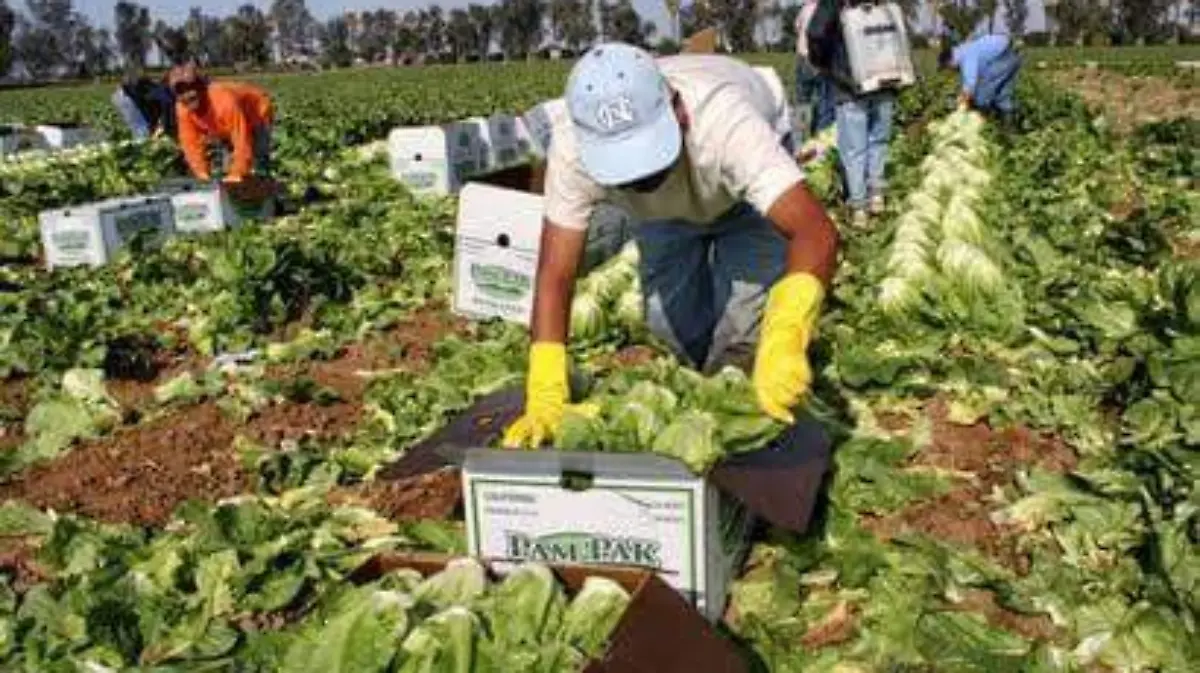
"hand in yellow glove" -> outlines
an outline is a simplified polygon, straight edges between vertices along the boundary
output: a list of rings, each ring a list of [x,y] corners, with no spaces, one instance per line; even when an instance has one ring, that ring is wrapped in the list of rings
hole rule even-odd
[[[794,417],[791,410],[809,389],[812,377],[807,355],[807,348],[812,336],[824,296],[824,288],[815,276],[805,273],[792,273],[777,282],[768,295],[754,369],[753,382],[759,405],[764,413],[784,423],[794,423]]]
[[[593,404],[569,405],[569,387],[567,377],[567,362],[565,345],[559,343],[539,342],[533,344],[530,351],[530,362],[526,390],[525,414],[508,428],[503,439],[504,446],[516,448],[536,448],[545,441],[553,439],[559,431],[564,415],[569,411],[593,416],[598,410]]]

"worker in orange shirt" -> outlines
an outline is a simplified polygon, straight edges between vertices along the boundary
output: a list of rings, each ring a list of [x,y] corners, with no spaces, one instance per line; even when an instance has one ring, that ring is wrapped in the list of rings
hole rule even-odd
[[[274,115],[272,104],[266,92],[249,84],[230,82],[211,82],[191,63],[173,67],[168,77],[171,88],[175,96],[179,141],[188,166],[195,178],[206,181],[212,179],[206,153],[208,142],[218,142],[232,146],[232,160],[228,161],[226,182],[240,182],[252,173],[267,177],[270,171],[271,131]]]

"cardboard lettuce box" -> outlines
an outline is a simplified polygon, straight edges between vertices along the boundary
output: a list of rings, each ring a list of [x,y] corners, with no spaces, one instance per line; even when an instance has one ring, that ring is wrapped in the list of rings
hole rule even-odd
[[[406,479],[454,465],[461,466],[469,554],[502,567],[507,563],[534,560],[563,564],[638,566],[653,573],[713,622],[719,620],[727,601],[728,586],[740,568],[750,523],[756,519],[799,534],[807,530],[829,467],[831,442],[818,421],[804,416],[772,444],[758,451],[729,457],[703,476],[694,475],[674,459],[647,453],[602,453],[481,449],[495,444],[507,426],[522,414],[524,389],[516,387],[486,396],[438,432],[409,449],[401,459],[379,471],[379,479]]]
[[[588,577],[603,577],[618,583],[630,594],[631,600],[609,641],[608,648],[602,656],[589,662],[581,673],[747,673],[747,663],[735,645],[723,636],[653,573],[640,568],[601,566],[565,566],[548,564],[571,598],[579,591]],[[369,560],[350,577],[352,582],[365,583],[397,570],[411,569],[425,576],[441,572],[451,557],[429,554],[381,554]],[[493,566],[492,573],[504,574]]]
[[[175,233],[170,199],[163,196],[115,198],[83,205],[44,211],[39,214],[40,231],[48,269],[83,265],[96,266],[105,265],[136,236],[145,235],[150,246],[158,245]]]
[[[524,325],[530,325],[544,214],[544,200],[541,194],[479,182],[469,182],[459,194],[453,265],[453,311],[474,319],[498,318]],[[615,255],[633,234],[633,220],[624,210],[608,204],[601,204],[595,209],[589,228],[581,275]]]
[[[226,184],[215,182],[204,183],[191,180],[172,181],[165,183],[161,189],[171,200],[176,232],[184,234],[207,233],[236,228],[249,220],[266,220],[273,216],[277,186],[273,181],[250,175],[240,183]]]

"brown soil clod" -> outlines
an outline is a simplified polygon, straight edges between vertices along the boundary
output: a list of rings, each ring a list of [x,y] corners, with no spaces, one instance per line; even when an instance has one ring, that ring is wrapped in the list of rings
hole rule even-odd
[[[409,521],[425,519],[448,519],[453,515],[461,498],[461,474],[457,468],[448,467],[434,472],[402,480],[379,480],[336,491],[330,494],[330,503],[335,504],[356,504],[365,505],[394,521]]]
[[[914,458],[913,463],[955,471],[975,473],[986,487],[1006,482],[1011,478],[1013,471],[1022,467],[1035,465],[1052,471],[1065,472],[1074,469],[1078,459],[1072,449],[1059,439],[1038,434],[1024,427],[1013,427],[997,431],[982,422],[965,427],[948,421],[948,404],[939,398],[927,406],[927,412],[933,423],[932,441]]]
[[[984,494],[977,485],[957,489],[932,500],[916,504],[884,517],[865,517],[863,526],[885,541],[906,533],[919,533],[936,540],[963,547],[972,547],[1019,574],[1027,573],[1030,563],[1028,556],[1020,550],[1014,533],[993,523],[989,517],[989,507],[983,500]]]
[[[23,421],[17,419],[25,417],[32,403],[32,384],[30,379],[24,378],[11,378],[0,382],[0,451],[15,449],[24,441]]]
[[[52,573],[40,565],[35,559],[37,551],[36,546],[23,540],[0,537],[0,575],[8,575],[10,579],[10,585],[18,594],[22,593],[30,587],[51,578]]]
[[[350,431],[361,414],[361,406],[342,403],[326,406],[287,403],[268,407],[242,427],[222,414],[214,402],[184,408],[142,425],[123,428],[109,436],[80,445],[52,462],[31,468],[11,483],[0,485],[0,501],[11,498],[25,501],[35,506],[80,514],[105,521],[158,525],[167,522],[178,505],[191,498],[213,501],[244,492],[250,484],[231,445],[239,432],[273,446],[286,439],[298,439],[303,437],[332,438]]]
[[[431,305],[387,331],[373,335],[333,359],[267,367],[267,377],[284,381],[306,376],[320,386],[336,391],[340,399],[328,404],[285,402],[265,407],[244,424],[222,414],[214,401],[172,409],[169,414],[141,424],[123,427],[105,438],[84,442],[53,461],[31,468],[0,486],[0,500],[17,499],[40,508],[80,514],[105,521],[157,525],[165,524],[179,504],[190,499],[213,501],[247,491],[252,484],[232,446],[236,436],[243,435],[271,448],[285,441],[305,439],[329,440],[349,434],[362,418],[362,398],[370,379],[363,373],[379,367],[424,367],[432,355],[432,344],[447,334],[467,331],[470,323]],[[453,511],[458,499],[457,473],[449,481],[443,476],[413,484],[391,484],[372,493],[382,510],[405,516]],[[106,382],[109,391],[127,411],[139,409],[152,399],[155,387],[184,371],[200,371],[205,363],[195,358],[179,357],[164,363],[152,381],[120,380]],[[23,390],[18,383],[6,382],[0,388],[1,400],[22,400],[16,410],[25,413]],[[8,427],[0,435],[0,450],[16,441]]]
[[[0,501],[12,498],[26,502],[40,508],[75,513],[106,521],[156,525],[167,521],[177,505],[192,497],[213,500],[234,495],[245,489],[246,481],[235,457],[229,448],[234,436],[233,429],[214,404],[205,403],[137,427],[120,429],[112,435],[80,446],[49,463],[31,468],[11,483],[0,485]]]
[[[990,591],[975,589],[968,589],[963,593],[962,600],[953,605],[953,609],[972,612],[982,615],[990,625],[1009,631],[1029,640],[1056,643],[1063,637],[1063,633],[1047,615],[1026,615],[1011,611],[997,604],[994,594]]]
[[[636,345],[624,348],[614,353],[598,358],[597,364],[603,368],[634,367],[647,364],[656,359],[659,354],[652,348],[646,346]]]
[[[465,333],[471,324],[467,319],[448,313],[443,302],[436,302],[426,305],[398,324],[378,335],[348,348],[342,359],[354,363],[361,369],[402,366],[421,368],[428,364],[433,355],[435,342],[448,335]]]
[[[801,644],[807,649],[813,650],[836,645],[846,642],[854,637],[856,631],[857,611],[852,604],[842,601],[837,604],[821,621],[811,626],[801,639]]]
[[[926,406],[926,413],[932,422],[932,440],[912,460],[912,464],[974,474],[976,479],[934,499],[916,503],[885,517],[865,517],[863,524],[881,538],[887,540],[905,533],[914,532],[957,545],[976,549],[1019,574],[1025,574],[1029,568],[1029,556],[1020,548],[1014,531],[996,524],[991,519],[993,506],[988,500],[994,488],[1011,483],[1016,471],[1033,465],[1056,472],[1068,472],[1076,467],[1077,457],[1070,447],[1057,438],[1046,436],[1021,426],[996,430],[981,422],[966,426],[948,421],[949,406],[944,399],[936,399]]]

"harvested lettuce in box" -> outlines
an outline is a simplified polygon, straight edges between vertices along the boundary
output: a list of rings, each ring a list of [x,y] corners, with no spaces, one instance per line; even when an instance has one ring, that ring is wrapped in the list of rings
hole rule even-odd
[[[538,564],[524,564],[497,581],[490,581],[483,565],[471,558],[452,560],[442,571],[415,582],[411,569],[390,573],[370,585],[336,592],[328,603],[300,624],[287,656],[285,670],[334,672],[395,671],[402,673],[578,673],[590,658],[602,655],[631,598],[619,584],[600,577],[587,578],[579,593],[571,598],[548,567]]]
[[[786,427],[760,412],[748,375],[734,367],[727,367],[715,375],[707,376],[670,362],[661,361],[619,372],[602,381],[585,401],[596,413],[567,413],[554,444],[558,449],[572,451],[651,452],[679,460],[695,473],[702,474],[729,455],[761,449],[777,437]]]
[[[603,651],[609,636],[615,629],[630,601],[630,597],[624,589],[614,581],[599,577],[589,577],[585,581],[581,591],[577,594],[566,612],[564,626],[564,639],[590,657],[599,656]]]

